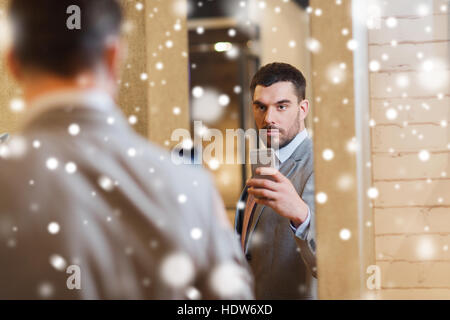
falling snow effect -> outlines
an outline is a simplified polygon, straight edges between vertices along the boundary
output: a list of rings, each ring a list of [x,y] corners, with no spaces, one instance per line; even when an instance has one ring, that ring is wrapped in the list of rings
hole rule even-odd
[[[212,287],[219,295],[223,299],[228,299],[233,297],[237,295],[241,292],[245,291],[246,284],[243,280],[242,273],[242,269],[238,268],[235,264],[223,264],[213,269],[210,281]]]
[[[366,168],[377,171],[389,160],[394,168],[385,167],[394,177],[387,176],[380,180],[395,180],[365,187],[362,192],[371,205],[379,207],[381,201],[394,201],[387,194],[393,192],[411,192],[411,199],[404,200],[411,207],[420,205],[414,201],[422,201],[428,215],[433,219],[434,205],[448,208],[449,200],[447,191],[449,175],[444,156],[450,149],[448,138],[448,112],[442,111],[449,100],[449,67],[448,58],[440,56],[438,50],[428,50],[419,44],[411,47],[406,60],[399,59],[404,55],[401,50],[407,46],[401,36],[409,26],[403,15],[389,13],[389,8],[384,1],[372,1],[369,18],[362,23],[373,33],[389,33],[393,36],[369,54],[369,62],[366,69],[372,79],[382,79],[381,97],[371,100],[371,114],[366,121],[371,131],[372,142],[384,144],[383,127],[391,132],[386,146],[380,149],[372,162],[366,164]],[[233,83],[228,94],[216,88],[195,86],[191,91],[193,117],[205,122],[204,134],[217,123],[231,105],[234,96],[246,93],[241,85]],[[152,79],[155,72],[164,74],[169,66],[162,61],[162,52],[174,52],[179,46],[172,36],[185,28],[181,20],[175,20],[170,23],[155,59],[149,70],[139,70],[137,80],[149,86],[170,85],[170,79],[158,81]],[[177,253],[166,258],[161,265],[161,276],[170,286],[181,287],[187,286],[195,275],[193,264],[187,255]],[[335,192],[353,192],[357,183],[354,175],[343,171],[337,179],[327,184],[330,189],[323,188],[315,193],[318,206],[326,206],[333,201]],[[232,297],[241,287],[232,265],[217,267],[211,279],[213,287],[225,297]],[[412,251],[416,260],[426,260],[441,259],[440,253],[448,251],[448,244],[439,243],[432,237],[423,237],[415,242]],[[329,50],[326,43],[312,37],[299,41],[293,37],[285,40],[284,47],[271,48],[273,54],[284,50],[307,50],[312,56]],[[358,146],[356,138],[348,136],[341,147],[327,145],[317,157],[331,165],[338,161],[343,153],[357,154],[364,146]],[[348,85],[351,65],[337,59],[329,62],[322,80],[328,85]],[[0,145],[0,158],[19,157],[25,155],[29,146],[37,152],[45,147],[45,141],[36,139],[29,143],[16,138],[5,145]],[[51,173],[60,170],[66,174],[67,179],[76,178],[80,169],[75,162],[49,155],[38,165]],[[442,15],[448,13],[448,1],[435,1],[436,6],[430,6],[428,0],[410,9],[415,20],[426,19],[431,15]],[[353,37],[351,26],[343,26],[331,31],[340,38],[344,47],[356,54],[363,44]],[[231,42],[238,36],[238,28],[232,27],[226,31],[227,37],[217,49],[230,59],[237,59],[241,53]],[[322,8],[306,8],[312,19],[326,19],[333,6],[342,6],[342,0],[337,0]],[[263,11],[271,10],[280,16],[285,13],[284,0],[272,8],[269,1],[256,1],[257,9]],[[13,97],[6,106],[10,112],[20,114],[26,110],[26,105],[22,97]],[[116,186],[116,181],[105,175],[97,179],[97,188],[110,193]],[[51,298],[54,293],[53,284],[43,281],[36,289],[41,298]],[[50,266],[60,271],[66,267],[67,261],[60,255],[54,254],[49,257]],[[150,12],[149,18],[158,14],[157,8],[146,8],[146,2],[135,2],[134,9],[142,14]],[[434,24],[421,26],[421,36],[428,35],[427,41],[432,41],[432,36],[439,32]],[[335,97],[337,107],[352,107],[353,97],[348,96]],[[75,123],[69,125],[66,133],[75,139],[85,132]],[[137,110],[127,116],[129,124],[135,126],[145,122]],[[343,241],[355,240],[350,229],[342,228],[336,238]],[[193,228],[188,232],[192,241],[202,240],[205,236],[201,228]],[[185,291],[187,298],[194,300],[201,299],[201,293],[194,287],[187,287]],[[48,234],[55,235],[61,232],[59,222],[50,222],[47,226]],[[181,106],[168,105],[174,117],[182,117],[186,112]],[[432,194],[433,201],[414,199],[414,190],[421,190],[422,194]],[[213,157],[206,165],[214,172],[220,171],[221,163]],[[134,158],[139,154],[137,148],[124,145],[124,150],[127,157]],[[35,177],[29,177],[25,183],[27,188],[36,188],[39,184]],[[405,229],[409,222],[393,216],[394,225]],[[185,194],[178,194],[175,201],[182,206],[190,200]],[[189,9],[177,3],[173,9],[181,17]],[[318,108],[325,104],[325,97],[310,97]],[[207,26],[197,26],[194,31],[200,35],[208,33]],[[437,232],[433,224],[420,227],[423,232]],[[133,32],[133,20],[124,25],[125,32]],[[280,33],[280,26],[273,25],[269,28],[277,37]],[[123,79],[121,85],[128,88],[134,85],[132,81]],[[249,1],[239,1],[239,8],[243,10],[249,6]],[[116,119],[110,115],[105,121],[112,126],[116,124]],[[190,149],[193,145],[192,140],[186,140],[182,146]],[[40,206],[36,203],[30,203],[30,211],[37,211]],[[141,281],[144,286],[150,286],[151,280],[146,278]],[[162,182],[156,179],[151,182],[156,187],[162,186]],[[245,209],[245,203],[238,202],[237,209]],[[17,246],[13,238],[7,243],[11,247]],[[376,220],[367,222],[366,226],[376,226]],[[188,57],[187,52],[179,50],[178,55]],[[155,168],[149,168],[147,174],[155,174]],[[319,123],[323,120],[315,116],[314,123]],[[340,127],[339,122],[333,122],[332,127]],[[0,48],[5,37],[0,36]],[[88,220],[83,220],[83,225],[88,225]],[[406,159],[401,165],[398,159]],[[153,241],[151,247],[158,247]],[[416,91],[420,92],[420,96],[415,96]],[[98,194],[92,190],[93,197]],[[383,17],[379,22],[377,16]],[[378,104],[372,101],[381,100]]]
[[[55,234],[59,233],[60,229],[60,227],[58,223],[56,222],[51,222],[50,224],[49,222],[48,229],[47,227],[49,233],[51,234]]]
[[[195,269],[190,257],[184,253],[175,253],[166,257],[161,264],[160,270],[160,274],[163,280],[169,286],[177,288],[184,287],[190,283],[193,279],[195,275]]]

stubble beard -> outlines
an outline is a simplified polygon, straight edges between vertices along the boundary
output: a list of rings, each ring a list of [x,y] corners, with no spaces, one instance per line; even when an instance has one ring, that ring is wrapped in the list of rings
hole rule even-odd
[[[290,143],[297,135],[300,131],[301,127],[300,114],[300,110],[299,108],[296,118],[298,119],[294,123],[292,127],[287,130],[287,135],[284,139],[281,133],[281,129],[279,135],[279,136],[275,138],[271,137],[269,138],[266,134],[265,138],[266,142],[265,140],[266,145],[268,148],[272,148],[272,143],[273,141],[275,146],[277,143],[276,139],[279,140],[278,143],[278,148],[280,149],[284,147]]]

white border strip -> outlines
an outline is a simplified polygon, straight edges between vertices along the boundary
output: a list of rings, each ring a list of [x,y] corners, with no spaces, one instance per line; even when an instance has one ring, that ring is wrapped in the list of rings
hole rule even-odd
[[[373,226],[374,226],[373,215],[369,200],[366,194],[372,183],[371,169],[366,166],[367,162],[371,162],[371,140],[369,124],[370,116],[370,94],[368,44],[368,31],[367,27],[363,22],[367,20],[361,18],[361,13],[368,13],[367,0],[352,0],[353,33],[353,37],[357,42],[357,48],[354,52],[354,97],[355,119],[355,130],[358,149],[356,156],[357,174],[357,196],[358,218],[359,240],[359,252],[361,287],[361,299],[367,298],[367,293],[366,280],[368,275],[366,273],[367,268],[373,261],[375,257]],[[371,227],[365,226],[368,221],[372,223]]]

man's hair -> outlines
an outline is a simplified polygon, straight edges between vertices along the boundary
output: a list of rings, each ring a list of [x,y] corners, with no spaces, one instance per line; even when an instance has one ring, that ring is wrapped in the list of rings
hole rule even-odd
[[[9,10],[13,31],[13,51],[20,64],[27,68],[50,73],[65,77],[71,77],[84,70],[93,68],[100,62],[104,52],[106,41],[110,35],[119,35],[123,17],[120,5],[116,0],[11,0]],[[67,22],[74,12],[67,13],[69,6],[77,5],[80,9],[81,29],[68,29]]]
[[[282,63],[272,63],[266,65],[259,69],[257,73],[253,77],[250,87],[251,94],[253,100],[254,96],[255,88],[260,85],[267,87],[279,82],[290,82],[293,84],[299,101],[304,100],[306,96],[306,82],[305,78],[301,72],[296,68],[290,64]]]

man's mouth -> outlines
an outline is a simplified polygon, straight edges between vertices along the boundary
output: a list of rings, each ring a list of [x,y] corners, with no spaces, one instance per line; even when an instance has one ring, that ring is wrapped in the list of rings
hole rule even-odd
[[[267,129],[267,135],[270,136],[279,135],[279,130],[277,129]]]

